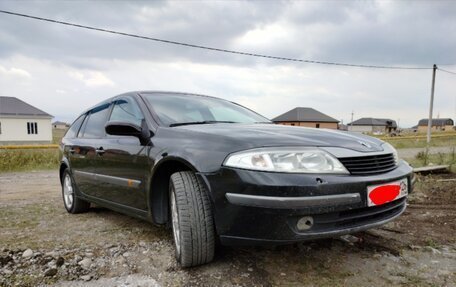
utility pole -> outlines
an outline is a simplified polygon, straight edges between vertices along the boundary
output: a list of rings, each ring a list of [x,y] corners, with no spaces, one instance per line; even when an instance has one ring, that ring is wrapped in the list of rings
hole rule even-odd
[[[434,97],[435,84],[435,80],[437,65],[435,64],[434,63],[433,68],[432,85],[431,90],[431,94],[430,105],[428,122],[427,135],[427,144],[429,145],[431,140],[431,136],[432,120],[433,107]]]
[[[351,117],[350,130],[351,132],[352,130],[353,124],[353,120],[354,112],[352,109]]]

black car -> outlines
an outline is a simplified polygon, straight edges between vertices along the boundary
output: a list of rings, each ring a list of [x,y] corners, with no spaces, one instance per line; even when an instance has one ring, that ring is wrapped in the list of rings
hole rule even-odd
[[[177,259],[181,266],[193,266],[209,262],[213,259],[215,242],[227,245],[283,244],[318,238],[338,236],[382,225],[403,213],[406,207],[406,198],[413,186],[413,174],[410,165],[398,159],[395,148],[381,140],[359,134],[329,130],[277,125],[249,109],[228,101],[211,97],[191,94],[163,92],[130,92],[109,99],[84,112],[75,120],[62,140],[60,175],[64,205],[69,213],[86,212],[92,203],[155,223],[172,226]]]

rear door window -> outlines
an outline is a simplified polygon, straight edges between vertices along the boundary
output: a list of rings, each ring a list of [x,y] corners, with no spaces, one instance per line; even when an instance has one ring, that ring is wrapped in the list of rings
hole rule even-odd
[[[82,115],[74,121],[72,125],[70,127],[65,135],[65,137],[69,138],[73,138],[77,137],[77,135],[84,119],[85,118],[85,114],[83,115]]]
[[[107,120],[110,104],[106,104],[93,109],[91,112],[90,112],[86,121],[82,137],[85,138],[100,138],[105,136],[105,125]]]

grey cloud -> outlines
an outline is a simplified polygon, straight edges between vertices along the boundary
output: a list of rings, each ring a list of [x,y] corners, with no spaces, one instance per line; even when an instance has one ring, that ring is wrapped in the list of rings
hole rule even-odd
[[[376,5],[375,2],[335,1],[324,2],[320,1],[309,1],[304,3],[300,2],[293,2],[288,7],[286,16],[289,21],[295,23],[297,26],[304,27],[308,25],[319,24],[335,24],[340,25],[350,20],[350,15],[357,11],[367,15],[374,16],[376,15],[375,10]]]
[[[0,8],[46,17],[177,41],[236,50],[244,48],[236,46],[235,39],[254,29],[275,23],[287,23],[293,32],[294,38],[264,46],[259,44],[249,48],[252,52],[305,59],[368,64],[429,65],[433,63],[456,63],[456,38],[451,36],[455,34],[456,24],[455,18],[456,4],[449,2],[292,2],[117,2],[2,2]],[[257,59],[147,41],[29,20],[1,14],[0,18],[1,38],[0,57],[7,57],[13,54],[20,54],[63,62],[74,66],[90,68],[101,68],[94,59],[112,60],[116,59],[149,60],[157,62],[186,61],[232,65],[252,65],[258,63],[278,64],[278,61]]]
[[[32,5],[3,5],[5,9],[94,26],[166,39],[210,46],[231,48],[230,43],[232,39],[237,37],[265,21],[269,21],[276,17],[281,4],[273,2],[258,6],[248,2],[244,3],[228,2],[221,5],[193,2],[160,2],[150,6],[148,1],[143,7],[144,2],[134,2],[135,5],[116,2],[99,2],[82,5],[79,3],[67,2],[57,5],[53,2],[46,6],[39,2]],[[17,52],[34,57],[57,59],[72,64],[74,57],[86,58],[88,67],[92,66],[91,58],[147,60],[159,61],[184,60],[221,63],[232,60],[235,65],[237,58],[203,50],[199,50],[90,31],[31,20],[1,14],[0,18],[1,36],[7,43],[0,48],[0,55],[6,57]]]
[[[313,30],[311,37],[315,39],[319,48],[313,56],[317,59],[364,64],[405,65],[430,65],[434,63],[456,63],[456,54],[449,51],[456,49],[456,38],[451,36],[455,34],[456,22],[454,17],[456,10],[456,3],[435,1],[431,2],[420,1],[412,2],[383,2],[384,5],[375,5],[370,2],[363,2],[358,5],[351,5],[343,9],[345,17],[343,21],[337,21],[324,25],[319,29]],[[322,4],[321,9],[326,8]]]

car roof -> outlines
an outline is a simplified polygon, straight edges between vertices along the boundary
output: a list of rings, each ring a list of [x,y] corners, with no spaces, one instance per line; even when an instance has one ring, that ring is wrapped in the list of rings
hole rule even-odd
[[[184,92],[164,91],[145,90],[143,91],[132,91],[120,94],[109,98],[100,102],[95,105],[94,105],[80,113],[79,115],[82,115],[104,104],[107,104],[111,102],[115,99],[119,97],[128,96],[135,96],[147,94],[166,95],[180,95],[197,96],[210,98],[228,101],[223,99],[211,96],[204,95],[200,94]]]
[[[225,100],[223,99],[211,96],[200,94],[184,92],[165,91],[136,91],[135,93],[142,95],[145,94],[154,94],[161,95],[165,94],[180,95],[196,96],[212,98],[221,100]]]

